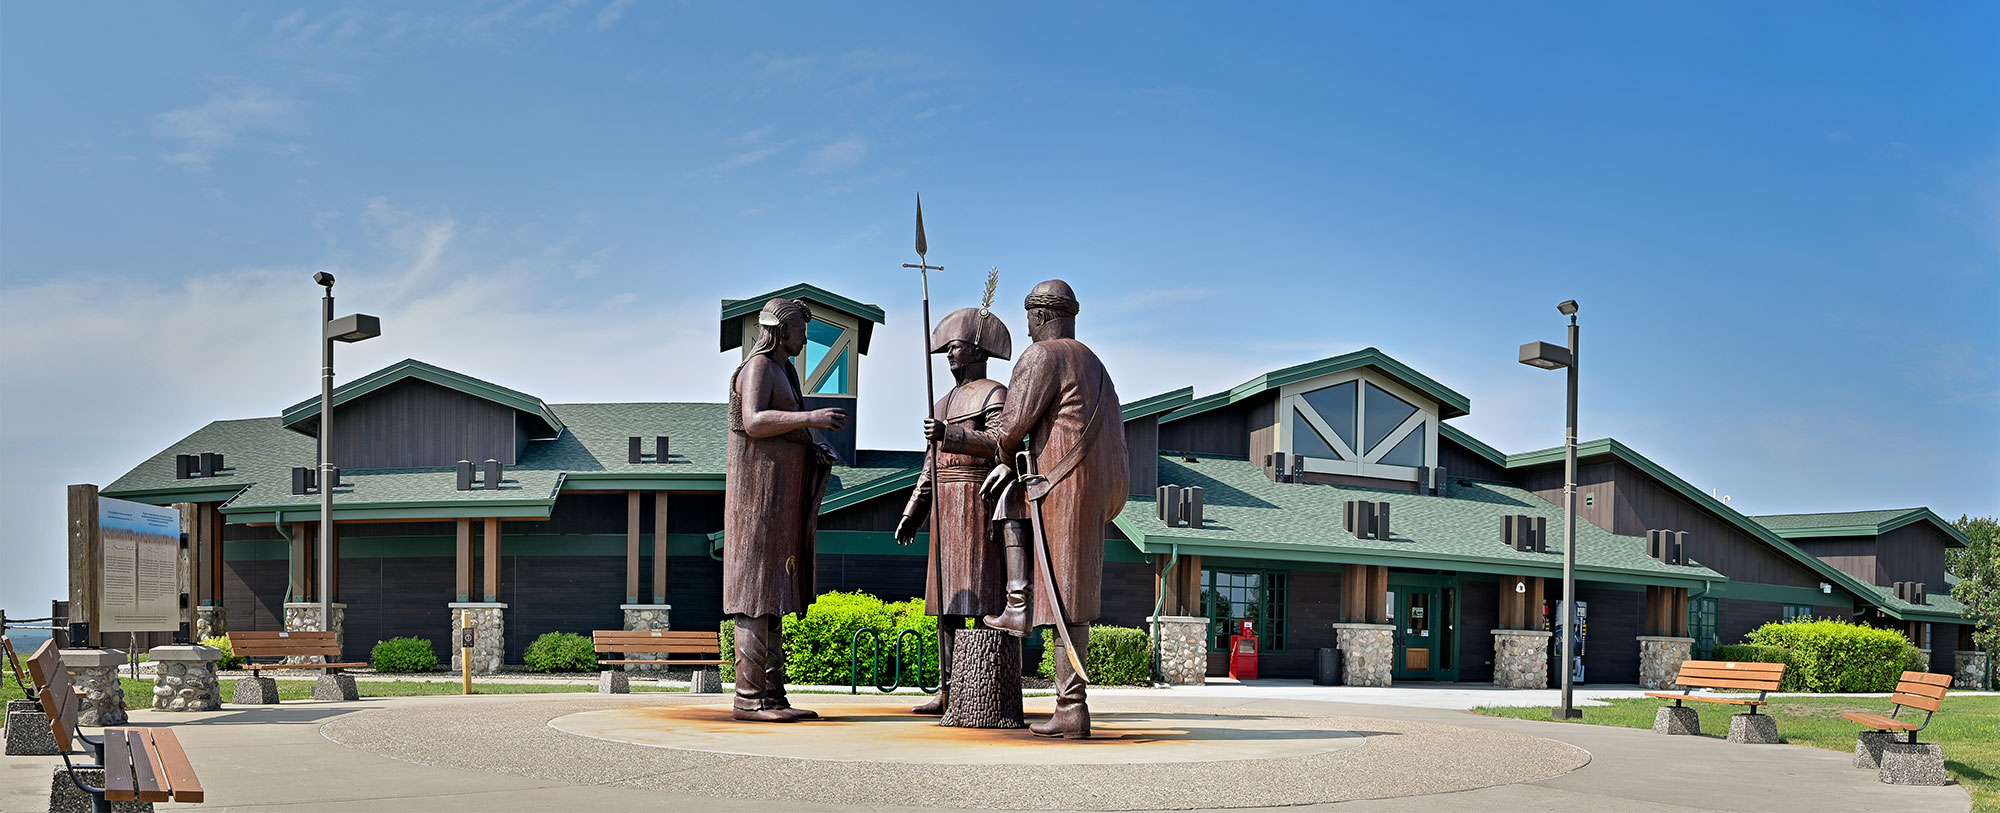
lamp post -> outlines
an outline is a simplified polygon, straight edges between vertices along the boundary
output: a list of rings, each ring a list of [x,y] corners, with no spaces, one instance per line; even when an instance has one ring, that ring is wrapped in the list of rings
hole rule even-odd
[[[1567,300],[1557,305],[1560,313],[1570,318],[1567,348],[1543,342],[1531,342],[1520,346],[1519,362],[1549,370],[1567,369],[1567,405],[1565,434],[1564,513],[1564,548],[1562,598],[1559,612],[1561,704],[1551,715],[1558,720],[1581,718],[1581,712],[1573,704],[1573,658],[1575,631],[1576,489],[1577,481],[1578,327],[1576,317],[1578,306],[1576,300]]]
[[[335,280],[332,274],[322,271],[314,274],[314,281],[324,287],[322,302],[322,384],[319,432],[319,489],[320,493],[319,530],[319,594],[321,631],[332,631],[332,596],[331,592],[333,523],[331,515],[335,468],[331,460],[333,365],[334,342],[356,342],[381,335],[379,318],[357,313],[335,320],[332,290]]]

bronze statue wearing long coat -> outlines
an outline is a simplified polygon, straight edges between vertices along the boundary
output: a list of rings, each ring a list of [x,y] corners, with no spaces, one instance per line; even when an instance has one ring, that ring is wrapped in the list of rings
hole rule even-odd
[[[803,612],[813,598],[814,542],[818,509],[829,476],[832,450],[811,435],[812,429],[837,429],[847,418],[840,409],[805,410],[797,373],[788,359],[803,349],[810,312],[802,302],[774,298],[759,313],[759,339],[731,378],[727,472],[725,487],[722,611],[736,619],[737,692],[734,716],[745,720],[785,722],[816,716],[812,712],[791,708],[785,696],[784,654],[778,619],[785,614]]]
[[[947,451],[937,457],[938,485],[930,482],[930,454],[904,514],[921,519],[933,498],[936,502],[936,525],[930,535],[930,556],[938,565],[926,569],[925,614],[939,616],[977,616],[999,613],[1004,607],[1005,567],[999,533],[993,521],[1026,520],[1025,501],[1018,488],[997,501],[982,494],[980,486],[997,462],[993,457]],[[934,406],[933,418],[972,431],[985,431],[1004,409],[1008,394],[1007,386],[984,378],[958,385]]]

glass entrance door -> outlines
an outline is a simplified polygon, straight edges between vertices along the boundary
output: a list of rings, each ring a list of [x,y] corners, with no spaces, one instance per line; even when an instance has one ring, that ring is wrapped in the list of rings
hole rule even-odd
[[[1456,680],[1458,673],[1456,658],[1457,586],[1455,576],[1411,576],[1412,582],[1400,582],[1392,577],[1389,605],[1391,612],[1390,623],[1395,626],[1393,678],[1401,680]]]

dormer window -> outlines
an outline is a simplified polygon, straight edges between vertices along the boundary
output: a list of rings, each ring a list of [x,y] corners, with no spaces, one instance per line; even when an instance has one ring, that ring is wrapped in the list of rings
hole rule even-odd
[[[1431,400],[1389,378],[1363,368],[1284,387],[1279,403],[1280,414],[1278,450],[1304,457],[1307,472],[1403,480],[1417,480],[1419,467],[1436,466],[1437,406]]]
[[[798,359],[803,391],[812,395],[852,395],[849,372],[854,340],[852,331],[816,315],[808,324],[806,349]]]

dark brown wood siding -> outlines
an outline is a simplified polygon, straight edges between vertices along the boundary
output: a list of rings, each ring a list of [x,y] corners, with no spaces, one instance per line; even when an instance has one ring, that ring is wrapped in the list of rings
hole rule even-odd
[[[1125,437],[1128,452],[1130,495],[1153,495],[1158,485],[1159,437],[1159,425],[1157,416],[1151,416],[1124,423]]]
[[[1949,538],[1927,522],[1918,522],[1898,528],[1877,537],[1875,546],[1880,580],[1874,583],[1886,585],[1900,581],[1925,582],[1928,592],[1939,593],[1947,591],[1944,580],[1946,572],[1945,546]]]
[[[1486,682],[1492,680],[1493,656],[1492,630],[1498,627],[1499,595],[1499,582],[1483,578],[1461,577],[1460,582],[1460,613],[1458,625],[1460,677],[1461,682]]]
[[[1645,592],[1579,583],[1577,591],[1579,601],[1584,603],[1586,614],[1584,641],[1585,680],[1589,683],[1634,683],[1638,681],[1639,645],[1636,637],[1642,633]],[[1552,678],[1559,679],[1559,674],[1551,674]]]
[[[1717,643],[1724,645],[1745,643],[1748,633],[1770,622],[1783,620],[1783,604],[1776,602],[1735,599],[1723,599],[1717,602]]]
[[[1191,452],[1197,454],[1249,458],[1249,428],[1246,417],[1251,411],[1249,401],[1216,409],[1186,418],[1160,424],[1159,448],[1171,451]]]
[[[421,380],[409,379],[389,386],[336,408],[332,463],[345,469],[450,467],[463,458],[478,463],[490,458],[510,466],[516,463],[524,434],[517,426],[515,409]]]
[[[1447,476],[1499,481],[1510,481],[1507,470],[1494,464],[1486,458],[1464,447],[1440,433],[1439,465],[1447,471]]]
[[[1839,570],[1871,584],[1887,584],[1880,575],[1876,554],[1874,537],[1835,537],[1831,538],[1807,538],[1791,540],[1802,549]]]

